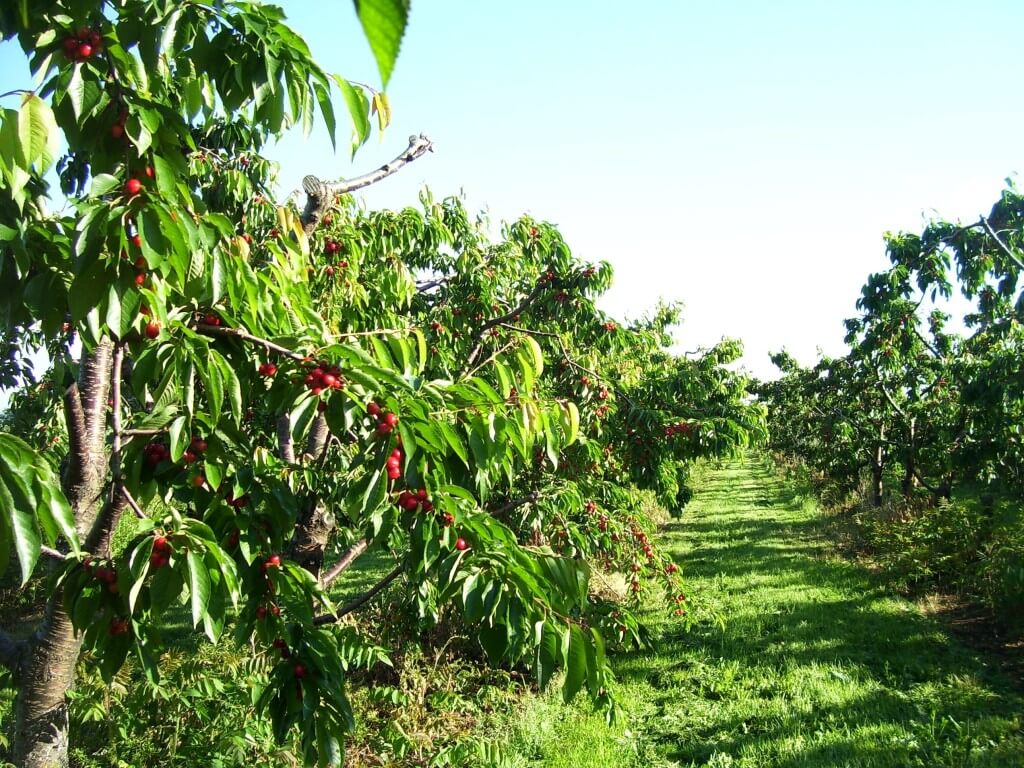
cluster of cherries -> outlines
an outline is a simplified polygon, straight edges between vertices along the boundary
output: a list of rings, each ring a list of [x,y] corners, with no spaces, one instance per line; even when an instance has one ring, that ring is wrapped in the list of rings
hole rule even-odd
[[[689,422],[677,422],[679,423],[667,425],[664,429],[664,433],[666,437],[671,437],[677,434],[685,436],[688,436],[692,434],[697,430],[698,426],[697,424]]]
[[[170,541],[164,536],[157,536],[154,540],[150,560],[151,568],[158,569],[167,565],[173,552],[173,547]]]
[[[302,381],[314,396],[319,396],[326,390],[341,390],[344,386],[344,381],[339,367],[331,365],[325,361],[321,361],[320,363],[311,368]]]
[[[128,619],[123,617],[116,617],[111,620],[108,631],[110,636],[115,637],[123,635],[128,633],[130,629],[130,623]]]
[[[397,500],[397,504],[402,508],[409,511],[417,510],[427,513],[434,510],[434,506],[430,500],[427,492],[425,488],[421,488],[417,491],[402,491]]]
[[[102,53],[104,45],[101,33],[93,28],[83,27],[74,34],[64,38],[62,45],[65,55],[70,61],[83,62],[97,54]]]
[[[324,247],[327,254],[331,255],[335,255],[343,250],[343,246],[335,240],[331,239],[325,242]],[[324,269],[324,274],[331,278],[335,273],[335,265],[328,264]],[[345,269],[349,265],[343,260],[336,263],[337,269]]]
[[[112,594],[118,594],[119,588],[117,581],[117,572],[112,563],[96,560],[86,560],[83,567],[86,573],[90,574],[98,581],[106,585],[106,590]]]
[[[376,401],[370,401],[367,405],[367,410],[368,414],[376,418],[378,423],[376,430],[377,435],[383,437],[394,431],[398,424],[399,420],[397,414],[385,411]],[[395,457],[394,451],[389,459],[389,479],[396,479],[400,475],[391,476],[391,459]],[[399,467],[401,462],[401,451],[396,449],[398,456],[398,461],[394,463],[396,467]]]
[[[615,322],[605,322],[602,327],[606,331],[611,332],[616,330],[618,326]]]
[[[399,479],[402,474],[401,466],[404,456],[400,446],[393,449],[386,462],[386,469],[389,480],[393,481]]]

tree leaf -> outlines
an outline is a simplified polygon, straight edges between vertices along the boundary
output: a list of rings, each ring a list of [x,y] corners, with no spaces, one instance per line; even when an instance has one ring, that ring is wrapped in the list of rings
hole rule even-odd
[[[203,560],[193,549],[189,549],[187,556],[187,564],[190,599],[193,627],[197,626],[204,617],[210,598],[211,583],[209,573]]]
[[[579,627],[572,625],[565,630],[563,637],[563,651],[566,669],[566,677],[562,688],[563,701],[568,704],[581,688],[587,676],[587,660],[586,641]]]
[[[387,87],[396,60],[407,23],[409,10],[409,0],[354,0],[356,11],[379,68],[383,87]]]

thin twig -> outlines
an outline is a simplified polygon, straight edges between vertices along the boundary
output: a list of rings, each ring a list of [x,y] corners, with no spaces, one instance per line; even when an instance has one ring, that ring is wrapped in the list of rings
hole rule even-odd
[[[58,550],[45,545],[40,545],[40,553],[54,559],[62,561],[67,558],[67,554],[63,553]]]
[[[351,179],[332,182],[325,182],[312,175],[307,175],[303,180],[303,191],[307,197],[305,208],[300,218],[304,229],[308,235],[314,230],[329,206],[334,195],[346,194],[378,182],[396,173],[405,166],[427,153],[433,151],[433,144],[424,134],[409,136],[409,143],[406,149],[391,161],[371,172]],[[290,199],[299,195],[298,191],[291,194]]]
[[[403,565],[398,565],[387,575],[369,590],[351,601],[341,608],[334,614],[323,615],[315,618],[313,623],[318,626],[335,622],[344,616],[358,609],[365,604],[391,584],[403,571]]]
[[[146,516],[144,512],[129,490],[122,484],[119,489],[121,494],[132,509],[135,515],[140,519],[146,519]]]
[[[980,216],[980,222],[989,236],[993,239],[1000,249],[1015,266],[1020,270],[1024,270],[1024,264],[1011,250],[1006,243],[1003,242],[995,231],[991,226],[986,217]]]
[[[467,358],[466,369],[470,369],[473,365],[482,348],[484,335],[490,329],[503,324],[518,317],[536,301],[543,292],[551,287],[550,281],[542,279],[538,281],[532,290],[520,303],[516,308],[505,314],[487,321],[473,334],[477,342]]]
[[[305,360],[304,355],[274,343],[270,341],[256,336],[241,328],[233,328],[209,325],[200,323],[196,325],[196,330],[204,335],[213,336],[233,337],[262,347],[279,355],[301,362]]]
[[[369,542],[365,540],[360,540],[351,546],[328,571],[321,575],[320,580],[320,586],[326,588],[331,584],[365,552],[369,546]]]

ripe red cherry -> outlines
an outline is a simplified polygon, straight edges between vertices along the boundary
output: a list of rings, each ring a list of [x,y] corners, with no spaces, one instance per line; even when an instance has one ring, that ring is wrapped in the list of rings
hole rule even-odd
[[[258,606],[256,609],[256,615],[257,619],[262,620],[266,618],[267,612],[266,607],[262,606]]]
[[[155,172],[153,166],[147,165],[144,170],[146,177],[151,179],[155,177]]]
[[[190,445],[190,449],[195,452],[200,454],[205,452],[208,447],[207,441],[198,437],[192,439]]]
[[[134,276],[134,282],[138,287],[144,285],[146,278],[146,272],[140,272]]]
[[[281,557],[277,554],[270,555],[265,562],[266,567],[279,567],[281,564]]]
[[[460,551],[464,551],[469,548],[469,544],[465,539],[460,537],[456,540],[455,544],[455,548]]]
[[[132,244],[136,247],[141,247],[142,243],[142,239],[140,234],[132,235],[131,240]]]
[[[324,387],[327,388],[334,388],[337,383],[337,378],[333,374],[327,373],[323,375],[321,380]]]
[[[381,412],[381,408],[379,404],[374,401],[372,401],[367,404],[367,412],[372,416],[378,416]]]
[[[293,668],[293,673],[297,679],[301,679],[305,677],[307,671],[304,665],[300,663],[296,663]]]
[[[124,135],[124,127],[119,124],[114,124],[111,128],[110,132],[112,137],[116,139],[121,139]]]
[[[155,339],[159,336],[160,332],[160,324],[155,321],[151,321],[146,325],[145,329],[145,333],[147,337],[151,339]]]
[[[138,194],[142,189],[142,182],[136,178],[131,178],[126,181],[124,189],[127,196],[133,196]]]
[[[192,480],[192,484],[196,487],[202,487],[206,482],[206,478],[201,474],[195,476]]]
[[[392,428],[396,427],[399,420],[397,415],[393,413],[389,412],[384,416],[383,420],[383,424],[387,425]]]
[[[82,43],[78,46],[77,51],[78,57],[83,60],[91,57],[93,53],[93,46],[88,43]]]

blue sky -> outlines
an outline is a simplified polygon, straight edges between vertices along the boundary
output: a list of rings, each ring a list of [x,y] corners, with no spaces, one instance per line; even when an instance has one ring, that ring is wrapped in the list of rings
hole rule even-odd
[[[282,164],[282,196],[308,172],[329,178],[359,174],[397,154],[411,133],[425,132],[437,144],[435,152],[364,194],[371,207],[414,205],[425,183],[439,196],[464,191],[471,209],[488,208],[495,221],[528,213],[559,225],[576,254],[588,260],[608,259],[616,268],[616,284],[603,306],[617,315],[636,316],[663,298],[685,303],[680,349],[712,344],[722,336],[740,337],[747,345],[746,367],[761,375],[772,372],[766,353],[784,346],[805,363],[813,362],[816,347],[841,354],[843,327],[868,272],[886,267],[881,235],[886,230],[919,229],[929,211],[966,219],[989,209],[1009,176],[1024,168],[1017,56],[1024,6],[1019,0],[847,2],[691,2],[682,0],[626,4],[601,0],[490,2],[413,0],[411,20],[389,90],[395,121],[380,142],[375,135],[351,164],[345,150],[335,156],[324,135],[291,136],[272,151]],[[378,82],[374,64],[349,2],[283,1],[283,7],[325,68],[355,80]],[[0,46],[0,68],[7,83],[21,52],[11,44]]]
[[[442,195],[464,190],[470,205],[507,220],[525,211],[558,224],[579,257],[608,260],[616,267],[616,285],[604,305],[615,314],[635,316],[662,298],[685,302],[680,349],[710,344],[726,334],[746,341],[746,367],[765,376],[773,370],[766,353],[785,346],[805,362],[813,362],[817,346],[841,354],[843,327],[868,273],[886,267],[882,232],[920,228],[928,213],[967,218],[989,210],[1009,176],[1024,168],[1016,53],[1024,12],[1021,2],[653,2],[628,4],[599,1],[490,3],[459,0],[414,3],[407,35],[389,90],[395,121],[380,144],[375,136],[350,166],[324,143],[289,140],[279,148],[285,185],[291,190],[304,173],[350,175],[390,158],[410,133],[426,132],[438,150],[366,194],[370,206],[412,205],[423,183]],[[375,70],[348,3],[292,2],[283,6],[325,66],[352,79],[375,81]]]

